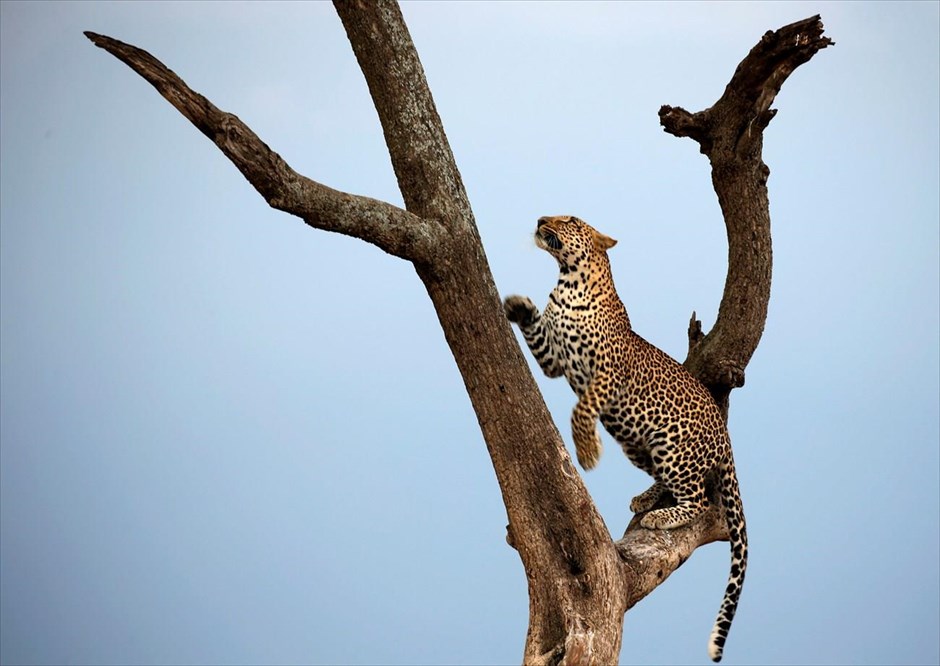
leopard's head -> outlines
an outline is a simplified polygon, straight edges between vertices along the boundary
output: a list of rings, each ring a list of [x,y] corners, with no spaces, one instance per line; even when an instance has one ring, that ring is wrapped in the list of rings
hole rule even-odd
[[[571,216],[554,216],[552,217],[541,217],[538,221],[535,236],[536,245],[555,257],[561,267],[572,268],[590,263],[591,256],[602,254],[615,245],[617,241],[597,231],[579,218]]]

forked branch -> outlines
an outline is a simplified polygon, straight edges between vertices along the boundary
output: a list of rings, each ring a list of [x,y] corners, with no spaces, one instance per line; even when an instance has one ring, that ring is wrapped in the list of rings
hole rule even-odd
[[[689,330],[690,351],[685,366],[707,386],[727,415],[729,391],[744,384],[744,370],[759,343],[764,327],[770,294],[772,263],[769,205],[766,183],[770,171],[761,159],[763,131],[777,112],[770,107],[784,82],[794,70],[822,49],[834,43],[823,35],[823,24],[817,15],[766,33],[739,65],[720,99],[710,108],[692,114],[681,107],[662,106],[659,113],[662,126],[669,133],[694,139],[711,162],[713,183],[726,224],[729,246],[728,273],[716,323],[708,334],[702,335],[700,323],[694,318]]]
[[[366,79],[384,129],[388,148],[408,213],[387,204],[344,195],[297,175],[234,116],[222,113],[146,52],[104,36],[88,34],[95,43],[127,63],[218,145],[271,204],[302,217],[313,225],[366,239],[412,261],[429,294],[475,410],[489,450],[520,555],[530,581],[530,625],[524,658],[530,661],[560,645],[604,663],[616,661],[620,646],[624,606],[622,566],[605,524],[572,465],[508,323],[490,273],[465,192],[413,44],[397,4],[392,0],[336,2],[336,6]],[[346,220],[344,202],[365,212]],[[589,627],[585,634],[567,634],[568,625]],[[597,604],[597,595],[603,595],[606,604]]]
[[[220,110],[207,99],[187,86],[183,80],[147,51],[106,36],[86,31],[85,35],[96,45],[112,54],[130,67],[151,84],[225,154],[272,207],[297,216],[313,227],[356,237],[374,244],[390,254],[414,261],[426,261],[430,255],[433,237],[439,228],[402,209],[382,201],[338,191],[298,174],[235,115]]]

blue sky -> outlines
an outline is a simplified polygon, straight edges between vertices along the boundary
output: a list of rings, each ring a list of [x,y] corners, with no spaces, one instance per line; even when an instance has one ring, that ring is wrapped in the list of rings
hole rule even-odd
[[[506,515],[475,417],[426,295],[411,266],[359,241],[310,229],[297,219],[271,210],[216,148],[128,68],[84,39],[83,30],[102,32],[149,50],[222,109],[236,113],[299,172],[336,188],[401,204],[374,108],[339,21],[326,3],[0,3],[0,501],[0,660],[5,664],[357,664],[518,663],[527,622],[526,584],[519,558],[504,542]],[[774,285],[766,333],[732,402],[730,425],[749,526],[752,563],[724,660],[729,664],[918,664],[939,662],[940,398],[938,3],[419,3],[403,7],[463,176],[498,287],[544,304],[556,267],[530,240],[539,215],[575,213],[621,242],[610,254],[618,287],[638,332],[681,360],[690,311],[712,325],[727,262],[724,231],[706,163],[693,142],[663,134],[656,113],[662,103],[700,110],[718,98],[738,62],[765,31],[819,12],[836,43],[787,80],[765,139],[775,247]],[[623,664],[707,663],[706,643],[727,577],[728,544],[706,546],[626,617]],[[612,532],[619,536],[629,519],[628,502],[648,481],[612,446],[586,482]],[[538,379],[563,434],[574,399],[564,382]]]

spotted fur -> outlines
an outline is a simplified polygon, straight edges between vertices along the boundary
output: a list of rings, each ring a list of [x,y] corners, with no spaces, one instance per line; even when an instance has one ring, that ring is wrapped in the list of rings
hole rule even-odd
[[[747,564],[746,527],[729,437],[723,416],[706,388],[686,371],[682,365],[632,331],[628,315],[614,287],[606,251],[616,243],[576,217],[541,217],[535,235],[536,244],[554,257],[560,266],[559,280],[542,314],[528,298],[512,295],[505,300],[506,317],[518,324],[530,349],[543,371],[550,377],[564,376],[578,397],[570,422],[579,463],[588,470],[597,464],[602,448],[596,424],[598,420],[621,445],[631,462],[654,478],[653,485],[630,502],[633,513],[644,513],[640,525],[652,529],[671,529],[687,524],[708,508],[707,484],[715,483],[726,515],[731,547],[731,570],[724,597],[709,643],[709,656],[719,662],[738,602]],[[650,510],[667,490],[677,500],[674,506]]]

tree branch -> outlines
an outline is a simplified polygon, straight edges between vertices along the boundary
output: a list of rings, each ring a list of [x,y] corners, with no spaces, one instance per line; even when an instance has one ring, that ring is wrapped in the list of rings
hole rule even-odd
[[[728,541],[727,525],[721,503],[713,494],[710,508],[689,525],[670,530],[651,530],[640,527],[641,515],[635,515],[626,529],[622,538],[616,542],[617,551],[625,565],[624,573],[628,592],[627,609],[631,608],[662,584],[671,574],[687,561],[698,547],[718,541]],[[659,502],[654,508],[674,505],[674,501],[668,498]]]
[[[312,227],[356,237],[374,244],[390,254],[416,262],[429,261],[439,228],[417,216],[388,203],[335,190],[298,174],[235,115],[221,111],[202,95],[189,88],[181,78],[148,52],[110,37],[86,31],[85,35],[96,45],[112,54],[139,74],[203,133],[214,142],[272,207],[300,217]]]
[[[770,294],[772,263],[769,205],[766,183],[769,172],[761,157],[763,130],[777,112],[770,107],[784,82],[796,68],[834,42],[822,36],[823,26],[818,15],[766,33],[738,66],[720,99],[710,108],[693,114],[680,107],[663,106],[659,113],[661,123],[667,133],[694,139],[711,162],[713,183],[726,224],[729,246],[729,267],[716,324],[708,334],[701,336],[701,324],[694,319],[690,329],[690,350],[684,366],[707,386],[727,416],[729,391],[744,384],[744,370],[762,336]]]

